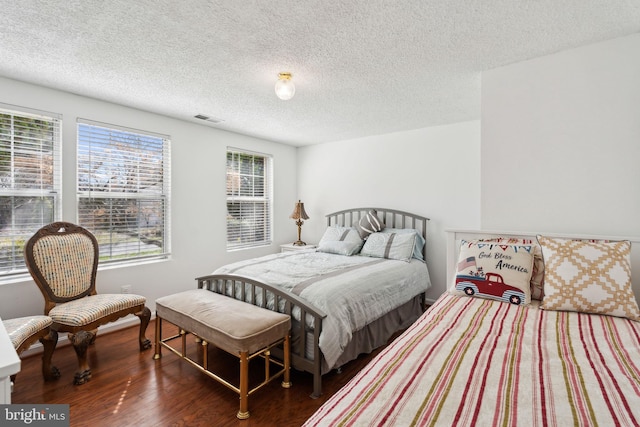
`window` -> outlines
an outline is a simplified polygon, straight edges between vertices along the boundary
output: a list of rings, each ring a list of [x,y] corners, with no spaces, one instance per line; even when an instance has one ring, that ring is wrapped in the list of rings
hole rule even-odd
[[[60,116],[53,114],[24,109],[14,110],[9,106],[0,105],[0,277],[27,272],[23,252],[24,244],[38,229],[60,218],[60,194],[61,182],[60,149],[61,134]]]
[[[267,245],[271,243],[272,196],[271,171],[271,158],[266,155],[227,149],[227,171],[226,176],[227,198],[227,249],[232,250]]]
[[[170,142],[169,137],[87,121],[78,120],[78,173],[77,177],[78,191],[78,222],[95,235],[100,246],[100,262],[132,260],[150,257],[166,257],[169,252],[169,232]]]

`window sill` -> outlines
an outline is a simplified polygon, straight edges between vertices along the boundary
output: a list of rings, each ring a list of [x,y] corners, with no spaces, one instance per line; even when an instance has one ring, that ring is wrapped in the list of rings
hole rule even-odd
[[[150,264],[166,262],[171,260],[170,255],[165,257],[157,258],[142,259],[129,261],[113,262],[104,264],[98,266],[98,271],[115,269],[128,267],[132,267]]]
[[[170,261],[172,257],[169,256],[161,258],[123,262],[112,263],[100,266],[98,266],[98,272],[122,268],[133,267],[145,265]],[[26,273],[13,275],[9,277],[0,278],[0,286],[33,281],[31,276],[27,271]]]
[[[268,242],[263,244],[258,244],[251,246],[236,247],[232,248],[226,248],[227,252],[236,252],[246,250],[255,249],[259,249],[272,246],[272,242]]]

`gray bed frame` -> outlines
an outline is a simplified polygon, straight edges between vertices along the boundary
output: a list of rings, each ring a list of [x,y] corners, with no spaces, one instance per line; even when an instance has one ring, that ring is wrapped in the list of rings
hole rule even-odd
[[[322,391],[321,378],[323,374],[355,358],[362,353],[367,353],[386,343],[393,333],[405,328],[415,321],[424,309],[425,299],[424,293],[414,296],[413,300],[376,320],[366,327],[353,333],[352,342],[334,367],[327,366],[319,346],[319,338],[322,331],[322,322],[326,314],[296,295],[273,286],[243,276],[223,274],[214,274],[197,278],[198,288],[205,289],[265,308],[281,311],[291,316],[294,309],[301,311],[299,319],[306,319],[306,322],[292,321],[291,364],[295,369],[313,374],[313,392],[310,397],[316,398],[320,396]],[[427,241],[427,224],[429,218],[398,210],[382,208],[356,208],[336,212],[326,215],[327,225],[351,226],[372,210],[376,210],[380,219],[384,222],[387,228],[410,228],[418,230]],[[275,357],[282,357],[281,349],[274,348],[272,352]],[[275,302],[272,307],[265,307],[264,301],[272,300]],[[423,252],[423,257],[426,261],[426,243]]]

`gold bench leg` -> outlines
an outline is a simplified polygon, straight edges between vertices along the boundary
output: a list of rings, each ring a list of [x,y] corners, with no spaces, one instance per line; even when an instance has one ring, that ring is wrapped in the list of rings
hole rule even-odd
[[[249,417],[248,404],[249,368],[248,352],[241,352],[240,355],[240,408],[237,414],[237,419],[246,419]]]
[[[203,354],[202,357],[202,365],[205,370],[208,370],[208,342],[204,340],[201,340],[201,350]]]
[[[160,343],[162,339],[162,320],[160,317],[156,316],[155,331],[155,353],[153,357],[154,360],[158,360],[162,357],[161,352],[161,345]]]
[[[213,372],[209,371],[208,350],[208,342],[194,334],[197,338],[198,346],[198,352],[202,351],[201,361],[192,360],[186,353],[186,336],[191,333],[176,325],[179,331],[177,335],[162,339],[162,327],[163,319],[156,315],[155,346],[154,359],[161,359],[161,350],[163,346],[198,369],[205,374],[239,394],[240,403],[237,418],[241,420],[249,418],[250,414],[248,408],[248,396],[282,374],[283,376],[282,387],[287,388],[291,387],[290,376],[290,338],[289,333],[282,339],[250,355],[248,351],[236,353],[239,358],[240,371],[239,388]],[[249,390],[249,365],[251,358],[263,355],[265,362],[265,378],[263,382]],[[270,348],[281,343],[284,348],[283,363],[273,361],[284,368],[278,372],[272,377],[270,371]],[[179,338],[182,344],[175,347],[167,345],[167,341]]]
[[[284,353],[283,357],[284,361],[284,377],[281,385],[284,388],[290,388],[292,384],[291,385],[290,378],[290,337],[287,333],[284,340],[284,345],[283,347]]]

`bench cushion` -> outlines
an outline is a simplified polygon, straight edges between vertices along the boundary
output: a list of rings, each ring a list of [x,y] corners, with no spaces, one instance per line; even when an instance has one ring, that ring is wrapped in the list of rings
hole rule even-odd
[[[197,335],[206,341],[232,354],[237,354],[245,351],[251,354],[266,347],[287,335],[290,328],[291,319],[288,315],[271,311],[203,289],[195,289],[162,297],[156,300],[156,312],[158,316],[188,331]]]

